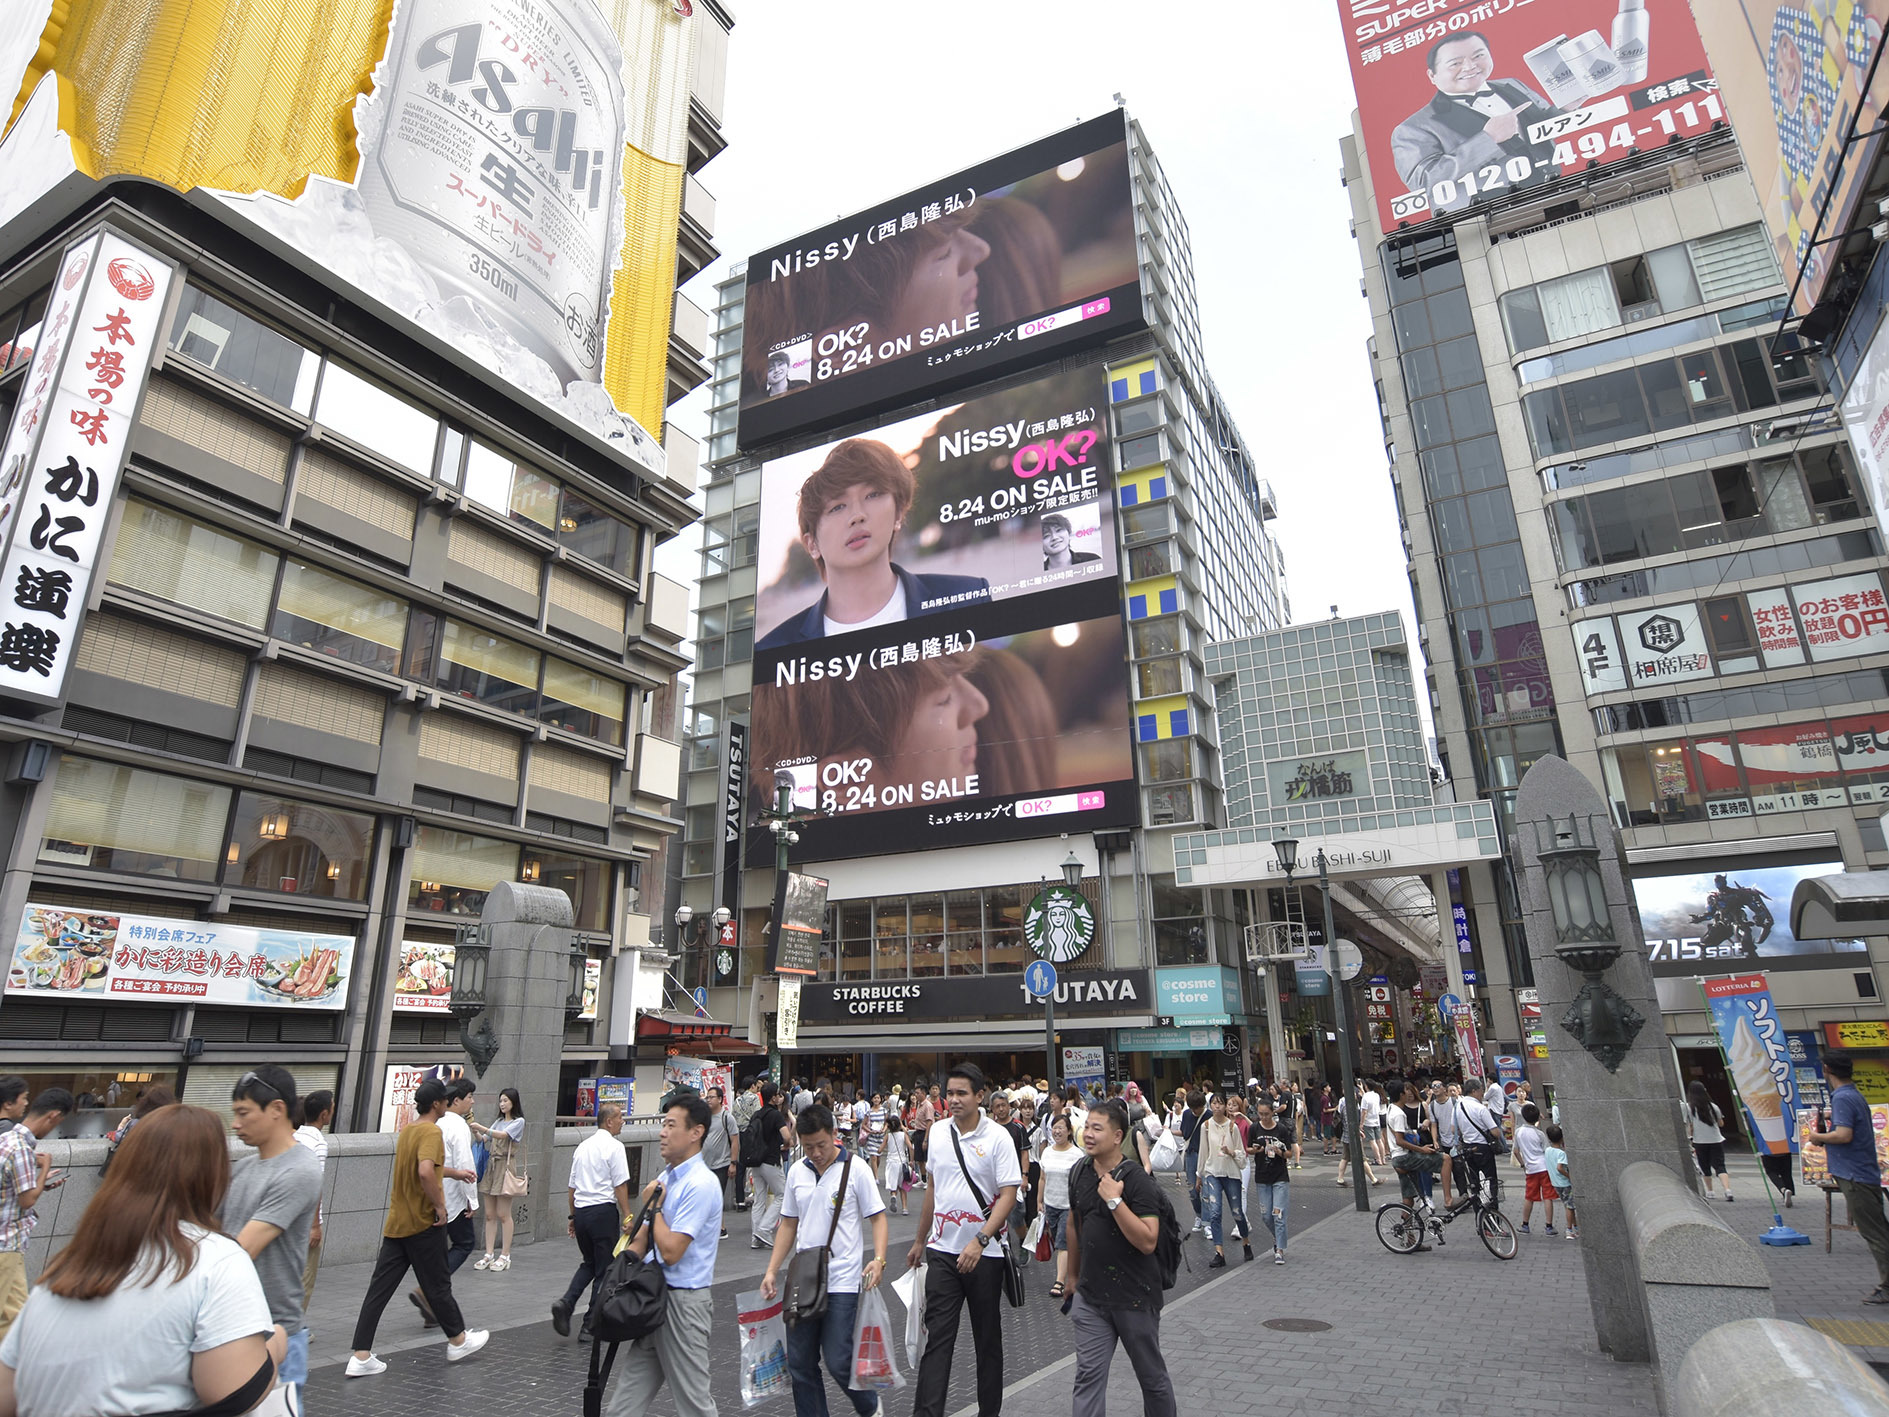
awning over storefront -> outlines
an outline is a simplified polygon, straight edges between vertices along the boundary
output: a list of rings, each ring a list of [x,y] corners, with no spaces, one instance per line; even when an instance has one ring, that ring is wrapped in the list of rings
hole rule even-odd
[[[733,1024],[673,1010],[640,1013],[637,1020],[637,1038],[639,1042],[664,1043],[685,1040],[696,1046],[707,1041],[729,1038]]]

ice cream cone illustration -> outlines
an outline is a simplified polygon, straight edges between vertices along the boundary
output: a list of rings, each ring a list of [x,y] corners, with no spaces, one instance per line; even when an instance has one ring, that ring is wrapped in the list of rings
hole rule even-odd
[[[1783,1114],[1784,1101],[1771,1068],[1770,1054],[1744,1017],[1740,1017],[1734,1027],[1729,1062],[1741,1098],[1767,1152],[1780,1154],[1789,1150],[1788,1124]]]

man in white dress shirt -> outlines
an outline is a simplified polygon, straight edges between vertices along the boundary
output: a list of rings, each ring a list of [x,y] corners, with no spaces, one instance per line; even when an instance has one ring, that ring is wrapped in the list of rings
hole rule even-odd
[[[584,1335],[589,1336],[598,1287],[612,1260],[619,1237],[631,1218],[627,1156],[619,1137],[624,1121],[622,1109],[612,1103],[599,1107],[596,1131],[574,1151],[568,1188],[569,1218],[567,1231],[579,1244],[581,1260],[564,1294],[551,1306],[554,1328],[560,1336],[568,1336],[575,1302],[588,1286],[591,1295],[584,1322]]]

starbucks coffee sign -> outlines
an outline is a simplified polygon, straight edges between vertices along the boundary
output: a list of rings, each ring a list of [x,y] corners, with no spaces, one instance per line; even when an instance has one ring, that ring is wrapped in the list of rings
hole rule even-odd
[[[1029,903],[1024,916],[1023,929],[1026,941],[1037,955],[1054,963],[1061,963],[1075,959],[1086,951],[1095,937],[1094,909],[1080,892],[1065,885],[1052,885],[1044,887]]]

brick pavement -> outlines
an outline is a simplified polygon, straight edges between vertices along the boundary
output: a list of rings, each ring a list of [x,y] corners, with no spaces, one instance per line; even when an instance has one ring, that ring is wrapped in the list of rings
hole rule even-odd
[[[512,1270],[496,1275],[463,1269],[454,1286],[470,1324],[494,1330],[488,1350],[465,1364],[446,1365],[438,1331],[422,1331],[418,1315],[402,1297],[388,1307],[375,1349],[390,1365],[386,1374],[348,1381],[343,1375],[352,1326],[371,1266],[353,1265],[322,1271],[311,1310],[311,1379],[307,1396],[311,1412],[347,1412],[352,1417],[412,1417],[416,1413],[476,1411],[498,1416],[577,1413],[590,1349],[573,1339],[558,1339],[548,1321],[548,1307],[576,1267],[575,1246],[569,1243],[517,1247]],[[1003,1311],[1007,1373],[1020,1377],[1070,1352],[1069,1325],[1047,1293],[1051,1275],[1046,1266],[1030,1266],[1027,1306]],[[747,1248],[748,1214],[729,1213],[730,1237],[718,1255],[714,1326],[733,1345],[735,1294],[756,1287],[767,1256]],[[1333,1165],[1312,1157],[1303,1173],[1296,1173],[1292,1206],[1294,1229],[1305,1229],[1350,1202],[1350,1191],[1335,1188]],[[1187,1246],[1192,1268],[1182,1267],[1176,1295],[1209,1286],[1245,1269],[1237,1246],[1230,1247],[1233,1267],[1222,1273],[1204,1269],[1211,1249],[1197,1238]],[[717,1361],[712,1376],[714,1394],[724,1412],[741,1413],[736,1364]],[[915,1231],[915,1221],[894,1217],[890,1225],[894,1275],[903,1271],[902,1256]],[[910,1386],[887,1397],[887,1417],[905,1417],[912,1409]],[[656,1417],[670,1417],[675,1407],[666,1391],[650,1409]],[[1178,1188],[1171,1192],[1185,1223],[1192,1215]],[[838,1414],[849,1411],[837,1391],[829,1391],[829,1403]],[[787,1412],[790,1401],[770,1402],[769,1411]],[[954,1386],[954,1394],[969,1397],[969,1381]],[[968,1353],[968,1328],[961,1332],[961,1353]]]

